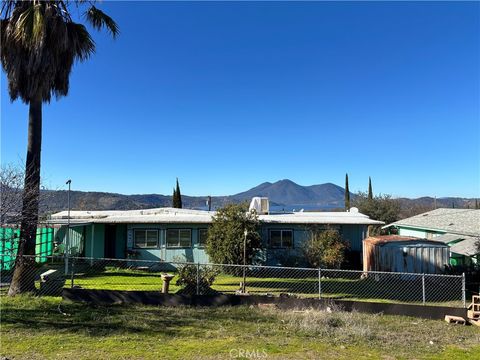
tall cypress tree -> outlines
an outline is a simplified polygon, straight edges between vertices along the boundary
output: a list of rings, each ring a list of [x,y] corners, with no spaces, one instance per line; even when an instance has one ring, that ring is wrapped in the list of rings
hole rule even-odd
[[[369,177],[368,193],[368,198],[369,200],[373,200],[373,193],[372,189],[371,178]]]
[[[350,208],[350,196],[348,180],[348,173],[346,173],[345,182],[345,211],[348,211]]]
[[[478,201],[478,199],[475,199],[475,209],[480,209]]]
[[[177,177],[176,184],[176,189],[174,189],[173,202],[173,207],[176,208],[182,208],[182,204],[181,193],[178,179]]]
[[[177,195],[176,197],[176,192],[175,188],[173,188],[172,203],[172,208],[176,208],[176,201]]]

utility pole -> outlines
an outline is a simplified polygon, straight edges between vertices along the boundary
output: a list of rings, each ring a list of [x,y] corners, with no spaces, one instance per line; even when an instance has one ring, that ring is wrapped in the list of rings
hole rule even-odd
[[[246,247],[247,241],[248,231],[249,230],[245,229],[244,234],[244,242],[243,265],[243,278],[242,289],[242,293],[246,294]]]

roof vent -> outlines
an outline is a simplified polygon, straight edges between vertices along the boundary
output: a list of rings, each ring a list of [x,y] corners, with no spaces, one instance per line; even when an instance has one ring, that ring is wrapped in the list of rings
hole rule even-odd
[[[257,214],[268,214],[269,212],[269,201],[267,197],[253,197],[251,201],[249,208],[249,211],[255,210]]]

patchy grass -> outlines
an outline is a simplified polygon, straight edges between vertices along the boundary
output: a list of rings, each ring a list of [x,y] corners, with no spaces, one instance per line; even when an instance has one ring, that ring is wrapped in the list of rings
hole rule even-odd
[[[373,315],[335,311],[331,313],[316,311],[285,311],[240,307],[197,308],[189,307],[172,308],[140,305],[93,306],[84,304],[63,302],[58,298],[42,298],[22,296],[14,298],[1,297],[1,346],[0,355],[12,359],[35,359],[39,358],[60,359],[228,359],[243,354],[245,358],[252,358],[252,352],[262,356],[266,353],[268,359],[413,359],[477,359],[480,351],[480,329],[476,327],[449,325],[444,322],[404,317]]]

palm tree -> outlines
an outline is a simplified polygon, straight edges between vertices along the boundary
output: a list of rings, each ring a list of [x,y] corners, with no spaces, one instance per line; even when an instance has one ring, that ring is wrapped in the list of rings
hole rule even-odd
[[[12,101],[19,98],[29,106],[28,139],[22,208],[21,231],[14,273],[9,290],[9,295],[35,290],[33,266],[34,261],[33,257],[26,259],[23,255],[35,255],[36,232],[38,217],[41,153],[42,125],[42,102],[50,102],[52,95],[59,98],[68,94],[70,73],[74,62],[87,60],[95,52],[95,44],[85,26],[72,20],[71,8],[86,10],[84,18],[95,29],[100,30],[104,28],[115,38],[119,31],[117,25],[110,17],[94,6],[94,1],[41,1],[37,0],[27,1],[2,1],[1,14],[1,62],[8,79],[9,94]]]

